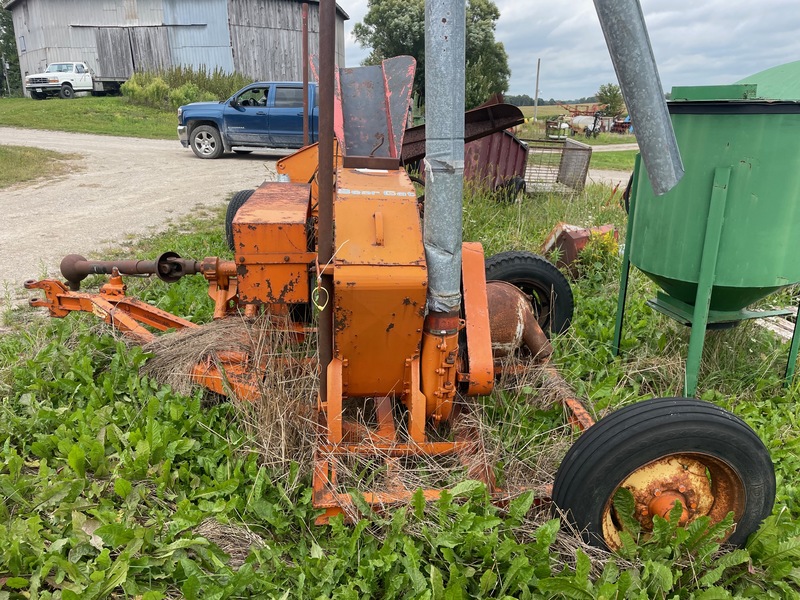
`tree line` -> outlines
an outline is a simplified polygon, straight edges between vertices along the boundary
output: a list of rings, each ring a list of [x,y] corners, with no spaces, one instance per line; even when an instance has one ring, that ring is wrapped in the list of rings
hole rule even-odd
[[[603,111],[606,116],[615,117],[625,114],[626,109],[621,91],[617,84],[609,83],[600,86],[599,90],[594,96],[584,97],[575,100],[561,101],[550,98],[549,100],[539,99],[538,105],[543,106],[547,106],[565,104],[595,104],[604,105]],[[535,103],[533,98],[526,94],[520,95],[506,95],[504,98],[507,103],[519,106],[533,106]]]
[[[16,41],[14,33],[11,12],[3,8],[0,8],[0,96],[8,95],[10,90],[11,95],[22,95],[22,82],[17,49]]]
[[[598,102],[596,95],[572,100],[557,100],[553,98],[547,99],[539,98],[538,106],[553,106],[563,104],[593,104]],[[517,106],[534,106],[536,100],[527,94],[515,95],[506,94],[504,97],[505,102]]]

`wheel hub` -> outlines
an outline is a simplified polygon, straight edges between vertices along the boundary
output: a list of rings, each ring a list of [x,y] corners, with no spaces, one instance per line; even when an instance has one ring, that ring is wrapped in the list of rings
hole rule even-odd
[[[632,494],[635,508],[632,517],[638,521],[644,533],[652,531],[654,516],[668,518],[676,502],[680,502],[682,509],[678,524],[683,526],[706,514],[715,522],[723,519],[729,511],[734,511],[734,520],[738,520],[744,510],[745,497],[740,478],[730,466],[711,456],[688,454],[671,454],[646,464],[629,475],[617,489],[624,488]],[[603,532],[606,543],[610,548],[615,549],[621,546],[620,534],[624,517],[620,515],[612,497],[608,502],[603,514]]]

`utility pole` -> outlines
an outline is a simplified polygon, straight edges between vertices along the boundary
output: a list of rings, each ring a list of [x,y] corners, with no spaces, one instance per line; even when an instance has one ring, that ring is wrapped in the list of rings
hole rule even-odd
[[[541,59],[539,58],[537,61],[536,80],[535,87],[534,112],[533,117],[535,123],[537,120],[538,107],[539,91],[539,80]]]

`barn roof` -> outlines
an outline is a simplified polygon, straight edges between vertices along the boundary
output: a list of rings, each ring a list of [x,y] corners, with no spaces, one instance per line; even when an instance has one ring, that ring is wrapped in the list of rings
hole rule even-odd
[[[14,5],[22,1],[20,0],[0,0],[0,4],[2,4],[4,9],[10,9]],[[337,3],[336,5],[337,13],[342,16],[344,20],[349,20],[350,18],[347,12]],[[319,4],[319,0],[295,0],[301,2],[308,2],[312,4]]]
[[[770,68],[744,78],[736,83],[741,84],[757,84],[757,93],[760,98],[779,100],[800,100],[800,60]]]

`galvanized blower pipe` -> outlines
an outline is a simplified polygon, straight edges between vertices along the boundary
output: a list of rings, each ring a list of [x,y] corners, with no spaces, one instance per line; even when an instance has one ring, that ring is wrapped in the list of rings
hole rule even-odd
[[[464,0],[427,0],[425,16],[426,42],[425,86],[426,90],[426,156],[425,160],[426,200],[424,219],[424,240],[429,282],[427,306],[430,313],[451,313],[459,310],[461,301],[460,286],[461,275],[462,205],[464,158],[465,34],[466,13]]]
[[[594,0],[596,9],[626,104],[630,113],[642,157],[646,166],[651,185],[656,195],[662,195],[674,187],[683,178],[684,170],[668,111],[639,0]]]

